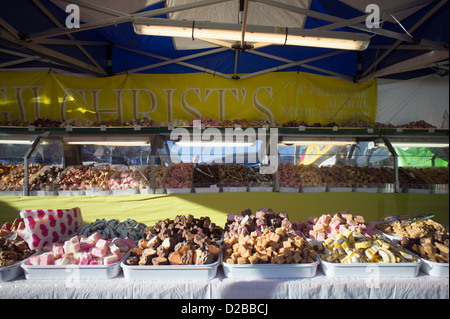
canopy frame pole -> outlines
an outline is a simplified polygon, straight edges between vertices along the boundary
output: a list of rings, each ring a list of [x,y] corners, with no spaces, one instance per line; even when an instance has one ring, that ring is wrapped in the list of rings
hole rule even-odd
[[[160,62],[153,64],[130,70],[123,71],[116,74],[134,73],[148,69],[170,64],[174,63],[208,73],[220,76],[231,80],[231,76],[217,71],[205,68],[181,61],[192,59],[197,57],[204,56],[221,52],[227,50],[227,48],[220,48],[191,55],[182,57],[176,59],[172,59],[162,56],[139,50],[132,49],[120,46],[115,47],[126,50],[151,57],[157,59],[164,60],[164,62]]]
[[[29,40],[33,40],[79,32],[99,28],[101,27],[115,25],[132,21],[136,18],[148,17],[152,17],[166,14],[174,12],[186,10],[217,4],[219,3],[231,1],[232,0],[201,0],[191,3],[189,3],[177,6],[163,8],[124,16],[107,19],[101,21],[97,21],[80,25],[80,28],[57,28],[49,29],[43,32],[31,33],[29,36]]]
[[[310,10],[286,4],[271,0],[252,0],[254,1],[269,5],[287,10],[296,13],[327,21],[335,23],[340,23],[348,21],[348,20],[334,16],[317,12]],[[362,24],[349,25],[350,28],[353,28],[370,33],[387,37],[408,42],[415,42],[410,37],[405,34],[400,33],[380,28],[368,28]],[[421,43],[432,47],[437,48],[445,49],[447,45],[424,39],[421,39]]]
[[[274,71],[276,71],[298,65],[307,68],[322,72],[336,76],[344,80],[348,81],[352,81],[353,79],[352,77],[342,74],[312,66],[305,64],[307,63],[326,58],[347,52],[343,50],[339,50],[319,56],[314,57],[298,61],[295,61],[265,53],[257,51],[248,51],[251,53],[283,62],[287,63],[286,64],[271,68],[244,75],[241,76],[241,79],[252,77]]]
[[[415,25],[409,29],[409,33],[410,33],[414,32],[417,28],[425,22],[444,5],[447,1],[448,0],[442,0],[435,6],[425,15],[418,21],[417,21]],[[372,63],[372,65],[365,70],[362,75],[362,77],[366,77],[370,71],[374,68],[382,61],[393,51],[403,42],[401,40],[397,40],[391,47],[382,54],[382,56]]]
[[[0,44],[3,43],[9,47],[14,47],[19,48],[32,55],[36,55],[53,60],[65,65],[70,65],[71,67],[86,73],[97,75],[104,75],[95,66],[67,55],[54,50],[48,48],[44,46],[30,43],[22,40],[18,40],[14,38],[8,34],[4,34],[0,33]]]
[[[369,14],[339,22],[337,22],[330,24],[314,28],[314,29],[319,30],[334,30],[339,28],[348,27],[354,24],[364,22]],[[429,3],[430,3],[436,0],[419,0],[415,1],[409,2],[389,10],[389,12],[394,13],[412,8]]]
[[[41,0],[33,0],[34,4],[39,7],[39,8],[56,26],[63,29],[63,25],[54,16],[40,1]],[[82,45],[76,44],[75,44],[78,49],[91,61],[104,76],[108,75],[107,74],[105,70],[95,59]],[[70,41],[71,40],[76,40],[73,36],[72,34],[67,34],[66,37],[68,37]]]

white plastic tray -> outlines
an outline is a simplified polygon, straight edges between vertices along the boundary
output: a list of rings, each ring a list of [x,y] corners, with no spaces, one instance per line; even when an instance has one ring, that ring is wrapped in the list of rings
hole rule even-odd
[[[229,264],[222,261],[222,266],[226,277],[236,279],[259,279],[282,278],[307,278],[314,277],[316,273],[319,260],[317,260],[313,263],[283,264],[270,264],[272,263],[264,264]]]
[[[271,186],[267,187],[249,187],[249,191],[252,192],[271,192],[273,191],[273,187]]]
[[[395,188],[393,183],[385,183],[383,184],[379,184],[378,192],[381,193],[393,193],[395,192]]]
[[[219,193],[220,191],[220,187],[215,186],[217,185],[213,185],[209,187],[195,187],[195,193]]]
[[[421,268],[422,271],[430,276],[439,277],[444,277],[448,278],[449,276],[449,263],[439,263],[430,261],[422,258],[422,263],[423,261]]]
[[[130,189],[112,190],[112,194],[115,195],[130,195],[139,194],[139,189],[137,188],[130,188]]]
[[[229,187],[228,186],[226,187],[222,187],[223,192],[247,192],[247,187],[231,187],[233,186]]]
[[[406,192],[408,193],[417,194],[429,194],[431,193],[431,189],[418,189],[408,188]]]
[[[108,265],[45,265],[39,266],[29,265],[29,258],[21,264],[25,274],[25,279],[75,279],[73,278],[82,279],[108,279],[116,277],[121,271],[120,263],[127,258],[129,254],[128,253],[123,256],[121,260],[115,263]]]
[[[204,280],[208,280],[212,279],[216,276],[219,260],[211,264],[203,265],[159,265],[155,266],[151,265],[127,265],[124,261],[120,264],[123,270],[125,278],[131,280]]]
[[[351,187],[328,187],[328,192],[353,192],[353,188]]]
[[[299,188],[285,187],[280,187],[279,190],[279,192],[288,193],[297,193],[299,192]]]
[[[20,261],[10,266],[2,267],[0,267],[0,282],[3,282],[10,281],[16,278],[22,274],[23,274],[23,269],[22,271],[21,265],[24,261]]]
[[[88,196],[96,196],[111,195],[111,191],[109,190],[100,191],[98,190],[85,190],[85,195]]]
[[[371,193],[378,193],[378,188],[376,187],[355,187],[354,191],[356,192]]]
[[[31,191],[30,194],[32,196],[58,196],[58,191],[44,191],[38,190],[36,191]]]
[[[418,261],[414,263],[351,263],[347,264],[343,263],[333,263],[320,260],[320,267],[322,271],[326,276],[335,277],[378,277],[376,276],[385,277],[391,276],[398,277],[416,277],[422,264],[422,260],[417,257]]]
[[[167,188],[167,194],[177,194],[186,193],[190,193],[192,192],[192,188]]]
[[[316,187],[304,187],[300,188],[300,192],[305,193],[313,193],[326,192],[326,186],[320,186]]]
[[[83,190],[71,190],[73,191],[65,190],[59,190],[58,192],[58,196],[85,196],[85,191]]]

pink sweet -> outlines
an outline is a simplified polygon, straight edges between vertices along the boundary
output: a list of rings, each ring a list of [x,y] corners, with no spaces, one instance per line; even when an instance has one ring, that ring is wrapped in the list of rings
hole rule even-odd
[[[79,242],[77,243],[73,243],[73,242],[69,240],[64,243],[64,250],[66,254],[69,253],[76,253],[80,251],[81,247]]]
[[[105,247],[101,248],[97,247],[93,247],[92,249],[91,247],[90,253],[92,257],[104,257],[106,254],[107,253],[107,249]]]
[[[89,265],[102,265],[103,263],[102,259],[100,258],[94,258],[90,260]]]
[[[93,239],[89,238],[81,238],[80,241],[80,247],[81,251],[88,251],[90,248],[95,246],[95,241]]]
[[[53,244],[52,250],[54,258],[55,259],[61,258],[62,257],[64,253],[64,249],[62,245],[60,244]]]
[[[29,260],[30,265],[34,265],[35,266],[39,265],[39,261],[40,257],[38,256],[32,256]]]
[[[99,240],[103,238],[101,234],[97,232],[96,232],[92,234],[88,237],[88,238],[93,240],[95,244],[98,240]]]
[[[317,233],[316,238],[318,241],[322,241],[325,240],[325,233],[321,232],[322,233]]]
[[[70,241],[70,242],[74,244],[79,243],[80,243],[78,236],[75,236],[71,238]]]
[[[124,241],[125,241],[125,244],[130,248],[128,249],[132,249],[133,248],[135,244],[134,244],[133,240],[129,239],[131,238],[126,237]]]
[[[105,256],[103,259],[103,264],[107,265],[112,264],[119,261],[119,257],[116,255],[108,255],[110,256]]]
[[[76,261],[74,257],[70,255],[66,255],[59,259],[58,262],[59,260],[58,264],[63,265],[77,264],[76,263]]]
[[[120,256],[121,254],[120,248],[116,245],[114,244],[110,244],[109,247],[109,251],[110,249],[111,253],[117,256]]]
[[[44,253],[40,255],[39,260],[39,265],[50,265],[54,264],[54,257],[52,252],[48,252],[50,253]]]
[[[108,247],[108,243],[107,241],[103,239],[100,239],[96,242],[95,247],[104,249]]]
[[[90,255],[86,253],[82,253],[82,255],[79,261],[79,265],[89,265],[91,260],[92,259]]]

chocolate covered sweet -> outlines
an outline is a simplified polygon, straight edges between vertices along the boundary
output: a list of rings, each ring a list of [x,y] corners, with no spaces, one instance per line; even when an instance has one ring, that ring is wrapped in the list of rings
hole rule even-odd
[[[15,169],[11,171],[0,180],[0,191],[19,191],[23,190],[25,179],[25,170],[23,164],[20,164],[15,167]],[[28,172],[29,176],[31,176],[39,172],[43,168],[44,164],[29,164],[28,168]]]
[[[192,188],[193,172],[194,167],[192,163],[177,163],[179,164],[170,165],[168,168],[167,179],[166,177],[165,187],[166,189],[171,188]]]
[[[30,249],[26,241],[25,241],[15,232],[24,227],[22,219],[16,218],[12,224],[6,222],[2,227],[0,231],[0,267],[5,267],[10,266],[29,257],[35,253],[35,251]]]
[[[254,231],[258,234],[262,234],[265,229],[273,232],[276,228],[285,227],[288,232],[294,232],[293,225],[289,219],[288,214],[285,212],[276,213],[271,209],[260,208],[254,215],[250,209],[244,210],[240,215],[236,214],[228,214],[227,221],[225,227],[224,238],[228,238],[233,236],[242,234],[247,235]]]
[[[212,185],[218,185],[219,183],[220,176],[219,169],[219,165],[215,164],[216,165],[201,165],[197,167],[194,168],[193,173],[193,186],[196,187],[209,187]]]
[[[180,215],[173,220],[168,219],[158,222],[153,226],[146,229],[146,237],[140,240],[138,244],[138,248],[131,251],[130,256],[125,262],[130,265],[163,265],[167,264],[176,265],[187,265],[194,264],[199,265],[212,263],[218,260],[220,249],[218,241],[222,236],[223,232],[223,228],[212,223],[208,217],[195,218],[191,215],[186,216]]]
[[[30,177],[30,188],[33,192],[34,190],[49,191],[56,190],[58,186],[58,182],[60,179],[64,170],[64,168],[56,166],[57,165],[48,166],[43,168],[36,174]]]
[[[415,253],[424,259],[440,263],[449,263],[449,227],[428,219],[429,220],[420,220],[410,223],[402,223],[401,220],[378,224],[376,228],[390,235],[402,237],[401,244],[402,246]]]
[[[242,187],[247,186],[248,180],[248,171],[246,166],[241,164],[232,164],[228,165],[220,165],[219,169],[220,177],[220,185],[226,187]]]

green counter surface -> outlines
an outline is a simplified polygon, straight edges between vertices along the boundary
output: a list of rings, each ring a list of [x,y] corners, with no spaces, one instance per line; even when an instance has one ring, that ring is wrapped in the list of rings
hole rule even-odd
[[[383,216],[397,214],[416,214],[431,213],[435,214],[433,220],[445,225],[449,225],[449,194],[411,194],[351,193],[279,193],[247,192],[245,193],[199,193],[164,195],[121,195],[99,196],[60,196],[0,197],[0,225],[6,222],[11,222],[18,217],[21,210],[32,209],[62,209],[80,207],[84,222],[89,223],[102,218],[108,219],[113,218],[123,221],[130,218],[150,226],[157,222],[168,218],[172,219],[176,216],[192,214],[194,217],[209,216],[217,225],[224,226],[228,214],[238,214],[249,207],[254,213],[260,208],[272,208],[275,212],[286,211],[292,221],[306,221],[309,217],[335,213],[347,210],[353,214],[362,215],[366,221],[379,221]]]

